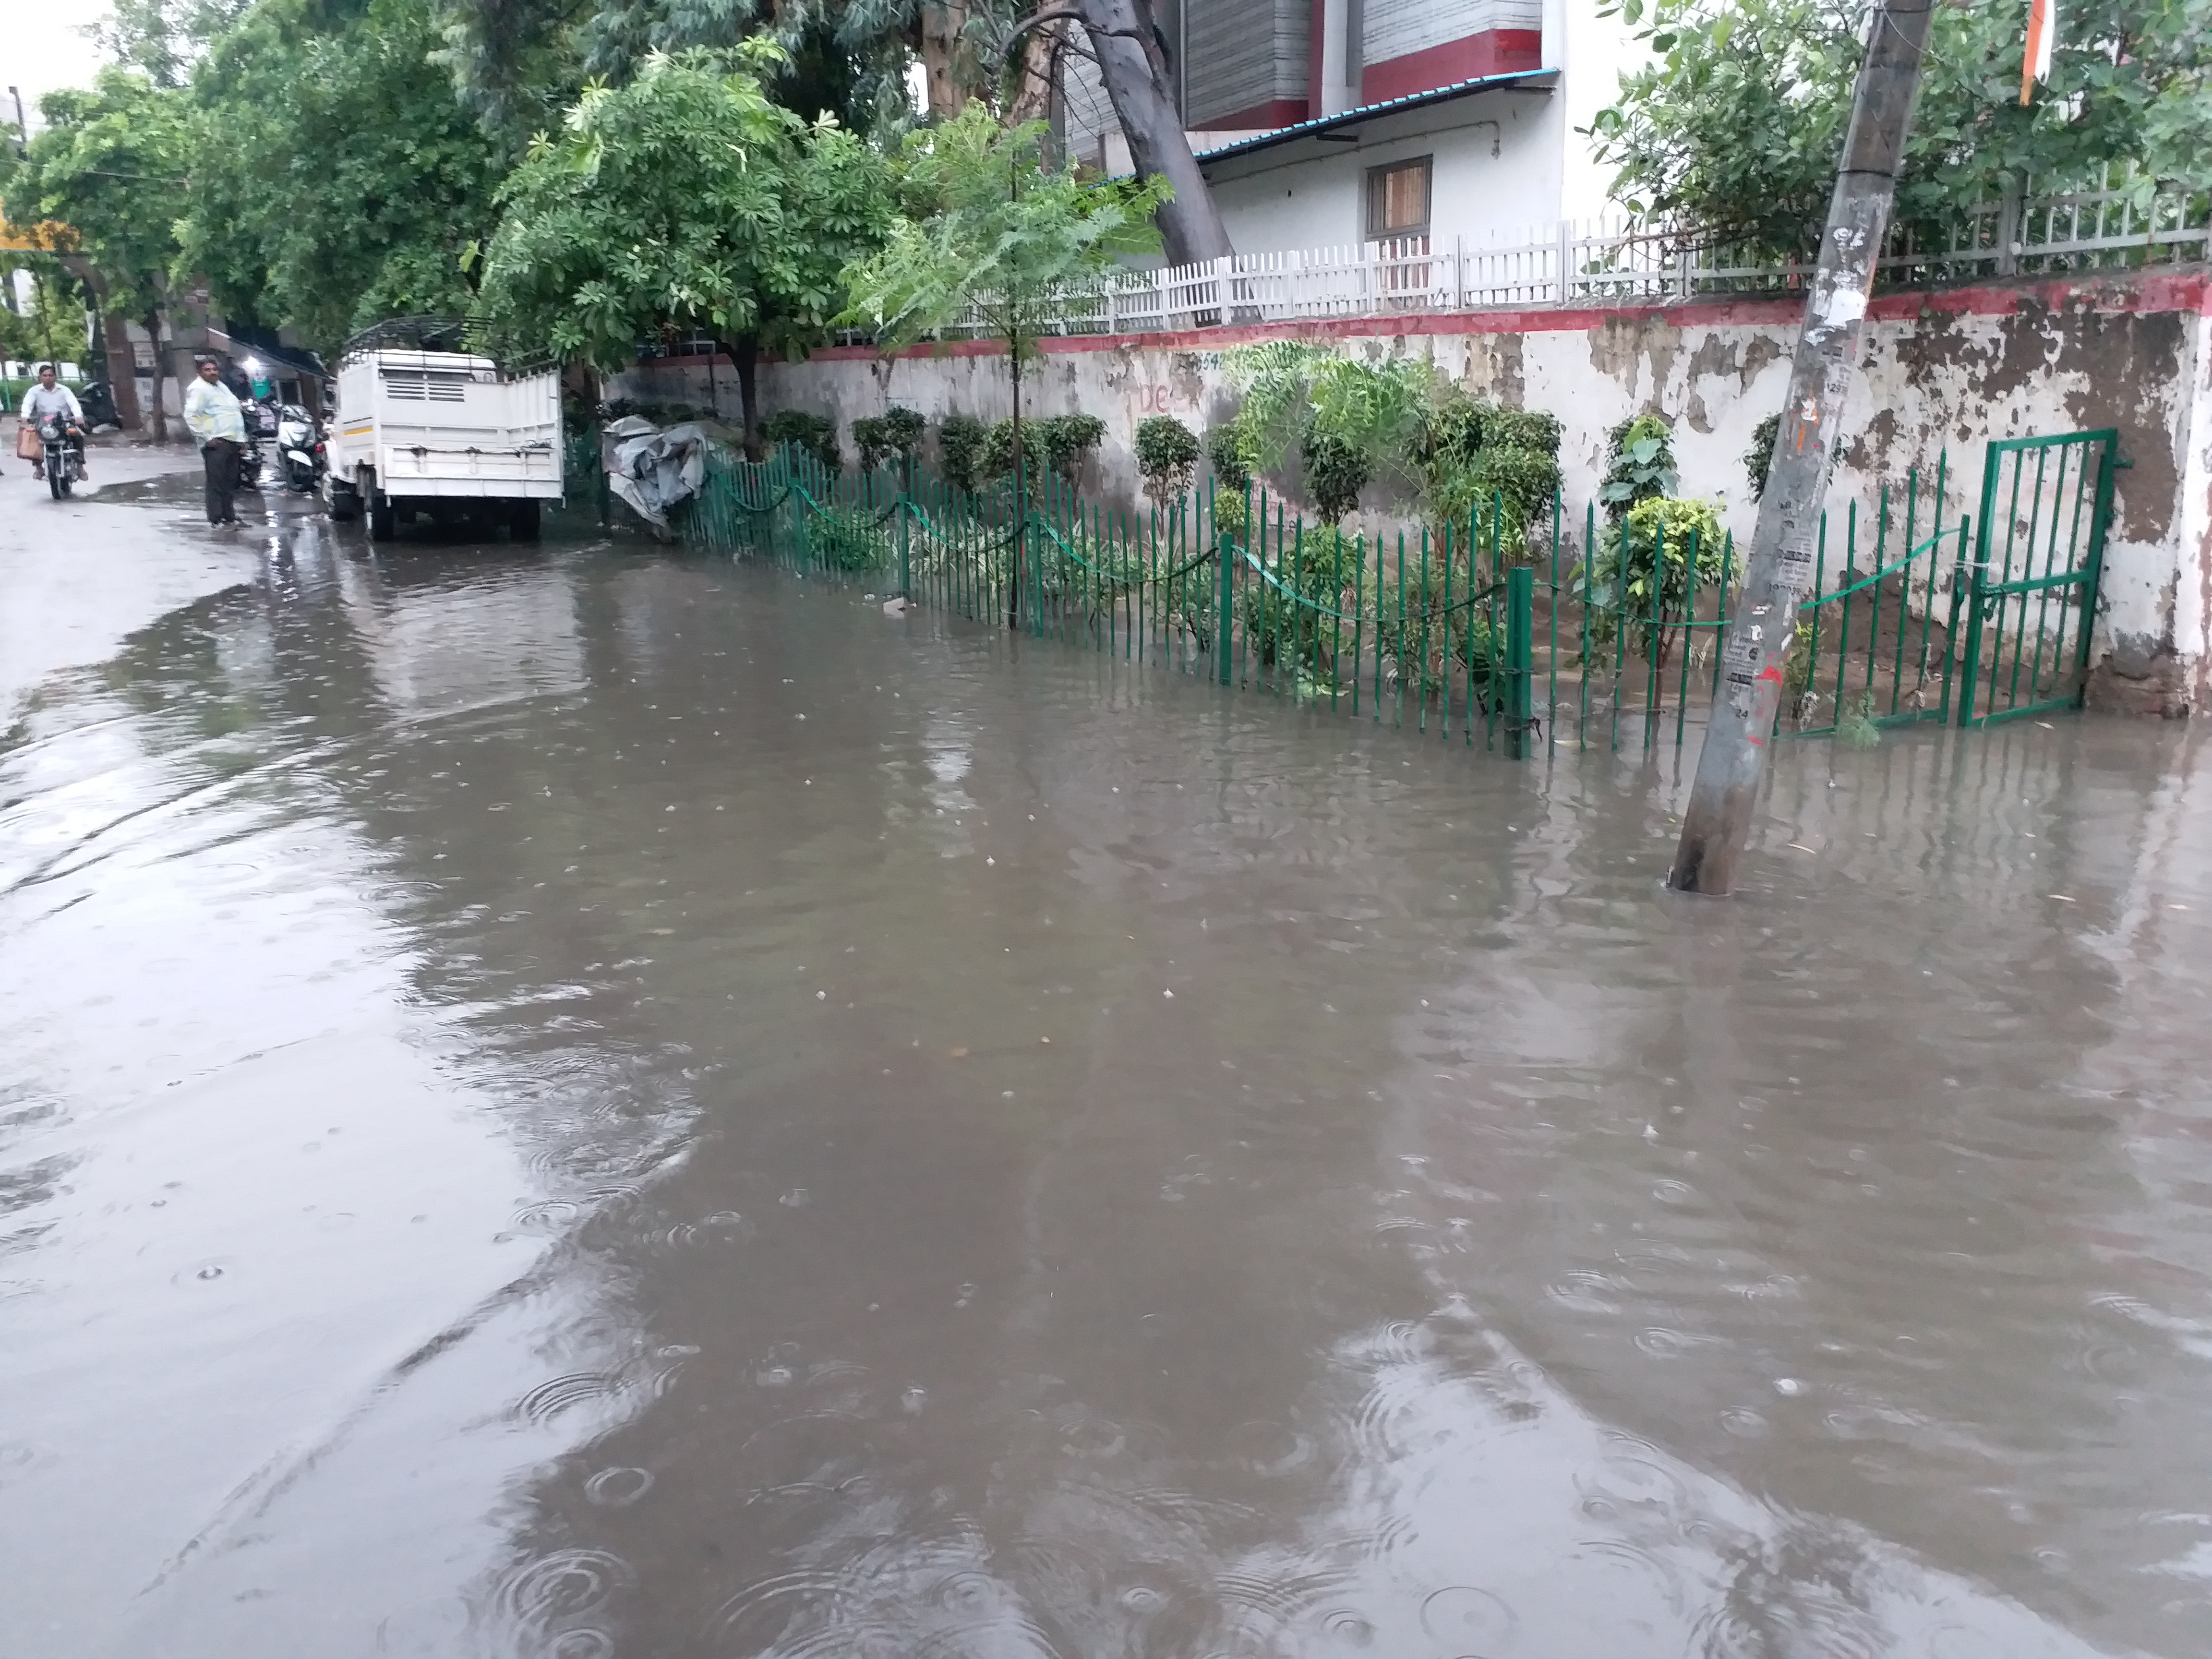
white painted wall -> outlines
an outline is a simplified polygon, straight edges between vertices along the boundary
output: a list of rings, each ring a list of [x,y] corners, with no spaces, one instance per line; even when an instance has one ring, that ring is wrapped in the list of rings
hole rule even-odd
[[[1364,237],[1364,177],[1371,167],[1433,155],[1432,236],[1443,247],[1462,236],[1471,243],[1519,235],[1526,227],[1547,221],[1558,192],[1557,158],[1546,130],[1548,100],[1501,92],[1460,100],[1397,118],[1411,130],[1396,137],[1366,140],[1306,161],[1278,161],[1270,152],[1216,165],[1213,193],[1235,247],[1243,252],[1321,248],[1357,242]]]

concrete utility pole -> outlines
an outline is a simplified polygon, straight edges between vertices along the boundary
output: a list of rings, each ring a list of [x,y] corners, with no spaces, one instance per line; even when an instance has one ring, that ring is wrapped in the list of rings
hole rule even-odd
[[[1759,510],[1742,591],[1723,647],[1722,696],[1713,708],[1669,884],[1676,890],[1725,896],[1747,838],[1782,688],[1782,663],[1794,635],[1797,608],[1812,580],[1814,543],[1844,402],[1856,367],[1860,331],[1882,247],[1920,78],[1934,0],[1882,0],[1873,14],[1871,32]]]

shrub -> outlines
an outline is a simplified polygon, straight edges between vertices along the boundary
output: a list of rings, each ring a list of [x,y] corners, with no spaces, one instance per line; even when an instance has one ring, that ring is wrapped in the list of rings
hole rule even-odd
[[[1205,440],[1205,452],[1214,475],[1218,492],[1241,494],[1250,485],[1251,471],[1242,434],[1235,421],[1210,428]]]
[[[1014,472],[1013,422],[1009,419],[994,422],[985,432],[974,464],[975,476],[981,483],[1012,478]],[[1047,453],[1045,438],[1038,421],[1031,420],[1022,422],[1022,447],[1024,475],[1033,483],[1044,471]]]
[[[971,493],[978,488],[977,463],[988,428],[979,419],[952,413],[943,417],[939,428],[939,465],[944,477],[957,487]]]
[[[1501,542],[1501,548],[1516,547],[1525,541],[1527,529],[1550,524],[1562,478],[1556,459],[1549,453],[1515,447],[1486,447],[1479,453],[1468,471],[1469,481],[1480,495],[1502,495],[1520,532]]]
[[[1157,502],[1178,498],[1190,489],[1200,451],[1197,439],[1187,426],[1173,416],[1154,416],[1139,422],[1135,433],[1135,456],[1146,495]]]
[[[1752,442],[1742,459],[1754,501],[1762,496],[1778,434],[1781,417],[1778,413],[1766,417],[1755,429]]]
[[[1369,479],[1369,459],[1365,453],[1343,439],[1319,430],[1309,430],[1302,447],[1304,483],[1324,522],[1334,526],[1357,507],[1358,495]]]
[[[787,410],[771,414],[763,424],[763,436],[773,446],[790,445],[814,457],[826,470],[835,472],[842,469],[835,420],[828,416]]]
[[[895,563],[897,550],[884,523],[874,513],[839,505],[811,520],[807,526],[813,553],[823,564],[840,571],[856,572]]]
[[[1626,625],[1645,657],[1664,667],[1674,636],[1692,615],[1698,592],[1719,580],[1727,543],[1713,504],[1701,501],[1654,496],[1637,503],[1623,518],[1624,529],[1606,535],[1591,566],[1591,603],[1597,614],[1593,636],[1611,641],[1615,625]]]
[[[1556,458],[1563,434],[1559,418],[1546,411],[1491,405],[1484,411],[1481,446],[1484,449],[1503,449],[1533,452]]]
[[[1096,451],[1105,434],[1105,424],[1102,418],[1088,414],[1073,413],[1049,416],[1034,422],[1040,432],[1042,452],[1048,465],[1071,483],[1075,480],[1085,456]]]
[[[927,427],[922,416],[914,410],[895,405],[880,416],[858,417],[852,423],[854,440],[858,449],[860,465],[863,471],[872,471],[894,458],[910,460],[919,449]]]
[[[1560,482],[1557,455],[1561,430],[1557,418],[1545,412],[1508,408],[1469,398],[1455,388],[1444,386],[1437,393],[1408,449],[1433,532],[1449,525],[1463,537],[1474,507],[1502,498],[1506,510],[1484,529],[1483,546],[1494,531],[1499,553],[1521,557],[1531,529],[1549,524]]]
[[[1616,529],[1632,507],[1646,501],[1672,496],[1680,480],[1672,452],[1668,423],[1658,415],[1644,415],[1618,424],[1609,434],[1607,471],[1599,497],[1605,504],[1609,524]]]

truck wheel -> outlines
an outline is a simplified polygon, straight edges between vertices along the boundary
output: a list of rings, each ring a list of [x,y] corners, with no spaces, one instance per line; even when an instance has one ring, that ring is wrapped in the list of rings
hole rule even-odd
[[[396,509],[390,497],[379,489],[372,493],[368,500],[368,523],[372,538],[378,541],[391,541],[396,534],[398,524]]]
[[[329,485],[327,505],[328,514],[335,521],[351,521],[361,515],[361,495],[350,486],[333,482]]]
[[[508,515],[510,535],[515,541],[534,541],[539,538],[541,532],[541,503],[536,499],[525,499],[511,502]]]

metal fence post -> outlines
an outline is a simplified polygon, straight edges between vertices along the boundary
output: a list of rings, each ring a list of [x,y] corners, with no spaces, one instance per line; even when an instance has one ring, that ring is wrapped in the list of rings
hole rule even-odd
[[[1512,759],[1528,758],[1532,752],[1533,620],[1534,571],[1528,565],[1517,565],[1508,572],[1507,665],[1507,697],[1508,754]]]
[[[1214,645],[1218,682],[1224,686],[1232,684],[1231,643],[1232,623],[1232,574],[1233,542],[1230,533],[1216,526],[1218,577],[1217,613]],[[1248,487],[1247,508],[1249,523],[1249,502]]]

